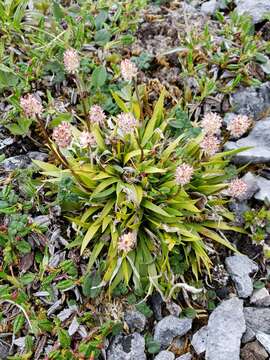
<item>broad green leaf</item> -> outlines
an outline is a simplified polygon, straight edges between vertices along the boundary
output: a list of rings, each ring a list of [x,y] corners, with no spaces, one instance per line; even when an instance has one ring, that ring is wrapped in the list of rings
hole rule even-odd
[[[167,217],[171,217],[171,215],[169,214],[160,207],[145,199],[141,202],[142,206],[150,210],[155,213],[159,214],[159,215]]]
[[[126,154],[124,158],[124,164],[125,164],[132,158],[136,156],[141,156],[141,151],[139,148],[138,150],[134,150]],[[143,150],[144,155],[146,155],[150,153],[150,150],[146,149]]]
[[[91,82],[93,87],[95,88],[99,88],[101,87],[105,84],[107,77],[107,72],[105,67],[103,66],[98,66],[100,67],[96,67],[92,74]]]
[[[106,147],[104,140],[102,136],[98,125],[96,123],[92,128],[92,132],[95,138],[97,144],[100,150],[103,151],[107,148]]]
[[[25,320],[24,315],[20,313],[20,314],[17,315],[14,321],[13,326],[13,332],[15,336],[22,328],[24,324]]]
[[[96,188],[92,194],[91,199],[92,197],[92,199],[96,197],[96,195],[97,195],[105,189],[111,185],[119,181],[118,180],[118,179],[114,177],[107,179],[100,183]]]
[[[149,174],[162,173],[166,173],[167,171],[167,169],[163,169],[152,166],[148,166],[150,167],[146,167],[144,170],[145,173]]]
[[[65,349],[71,348],[70,347],[71,343],[71,339],[69,335],[67,330],[63,329],[60,326],[57,331],[58,339],[59,342],[61,346]]]
[[[82,242],[81,249],[81,255],[91,240],[95,235],[99,229],[101,225],[101,223],[96,223],[91,224]]]
[[[23,118],[19,120],[18,123],[7,124],[6,127],[13,135],[25,135],[27,134],[32,123],[32,119],[27,118]]]
[[[90,271],[92,267],[98,256],[102,250],[105,244],[104,242],[100,241],[96,243],[91,253],[91,255],[89,259],[89,262],[87,267],[87,271]]]
[[[232,250],[236,252],[237,252],[237,249],[227,240],[218,235],[216,232],[210,230],[205,227],[198,224],[192,224],[192,228],[193,227],[200,233],[206,237],[207,237],[215,241]]]
[[[120,98],[116,92],[111,91],[111,93],[115,101],[118,106],[122,111],[127,113],[128,111],[129,113],[129,110],[122,99]]]

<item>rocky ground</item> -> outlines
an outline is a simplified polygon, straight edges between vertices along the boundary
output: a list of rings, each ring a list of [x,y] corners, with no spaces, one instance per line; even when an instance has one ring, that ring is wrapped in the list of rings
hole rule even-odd
[[[108,307],[101,303],[94,304],[90,301],[88,305],[91,310],[94,305],[98,308],[97,314],[102,314],[106,317],[123,321],[124,331],[107,341],[101,358],[109,360],[141,360],[145,359],[166,360],[188,360],[195,359],[218,360],[262,360],[269,359],[270,351],[270,295],[269,266],[266,254],[270,247],[269,228],[263,242],[257,243],[253,241],[246,235],[232,235],[231,242],[236,245],[240,253],[234,254],[227,250],[211,255],[214,267],[213,279],[209,279],[207,274],[200,284],[202,289],[196,293],[183,288],[182,294],[173,300],[163,298],[157,293],[148,297],[146,301],[147,311],[139,311],[137,306],[129,303],[122,297],[122,303],[115,302]],[[257,32],[263,33],[267,42],[270,38],[270,22],[265,19],[265,13],[270,13],[270,0],[239,0],[231,1],[221,0],[199,1],[195,0],[187,3],[180,1],[151,6],[143,12],[143,19],[137,32],[137,41],[127,50],[131,56],[138,56],[143,53],[147,53],[149,66],[141,75],[141,81],[146,81],[153,94],[154,99],[162,83],[169,89],[172,105],[184,94],[183,85],[184,81],[180,76],[181,71],[178,60],[179,53],[170,51],[179,46],[179,41],[188,28],[195,27],[199,33],[207,21],[214,38],[218,25],[212,17],[218,9],[228,14],[233,9],[239,14],[246,13],[251,16]],[[257,68],[260,84],[253,85],[241,84],[230,94],[216,93],[208,97],[198,104],[191,104],[190,109],[196,113],[198,117],[203,108],[221,111],[225,116],[225,122],[229,124],[234,114],[243,114],[254,118],[254,125],[248,135],[237,140],[228,138],[224,146],[227,151],[247,146],[251,148],[235,156],[234,160],[237,165],[247,165],[244,178],[249,186],[245,198],[230,205],[237,218],[237,224],[244,226],[243,213],[252,209],[269,208],[270,193],[270,89],[269,72],[265,72],[263,68]],[[47,154],[29,139],[20,140],[9,134],[3,126],[0,130],[1,143],[0,150],[7,157],[1,164],[3,180],[14,170],[32,167],[31,159],[46,160]],[[45,309],[68,325],[70,333],[76,332],[82,334],[87,330],[75,321],[80,309],[69,304],[55,291],[55,303],[46,303],[45,295],[37,290],[35,296],[39,298]],[[61,221],[56,209],[49,216],[44,217],[32,214],[36,221],[48,222],[51,254],[50,265],[53,266],[66,256],[66,252],[63,248],[67,241],[61,234]],[[0,331],[0,357],[5,358],[10,350],[9,334]],[[12,346],[23,347],[24,339],[18,338],[12,342]],[[81,293],[74,287],[74,297],[81,303]],[[151,352],[148,351],[156,342],[160,344],[160,350]],[[183,307],[196,309],[198,314],[182,311]],[[68,252],[69,259],[76,261],[76,253]],[[45,346],[46,340],[40,339],[40,350]],[[54,240],[61,237],[62,244],[55,245]],[[34,359],[40,359],[41,350],[35,353]],[[146,339],[145,334],[152,336],[150,341]],[[106,316],[110,310],[114,315]]]

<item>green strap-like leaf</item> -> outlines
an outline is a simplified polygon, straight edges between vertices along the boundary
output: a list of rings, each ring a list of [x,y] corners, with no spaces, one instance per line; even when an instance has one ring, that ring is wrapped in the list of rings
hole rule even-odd
[[[92,251],[91,254],[87,268],[88,273],[91,269],[95,261],[102,250],[105,244],[105,243],[100,241],[98,242],[97,242]]]
[[[94,198],[105,189],[111,185],[117,182],[118,180],[117,178],[113,177],[114,178],[110,178],[106,180],[105,180],[98,185],[92,194],[91,198],[93,199]]]
[[[148,142],[151,138],[153,134],[156,127],[157,122],[159,118],[162,114],[163,113],[164,101],[165,93],[165,89],[163,89],[157,102],[155,106],[153,114],[151,118],[148,122],[145,130],[144,133],[141,144],[144,147]]]
[[[89,228],[82,242],[81,249],[81,255],[91,240],[95,235],[99,229],[101,225],[101,223],[94,222]]]
[[[160,207],[147,200],[144,199],[141,204],[142,204],[142,206],[162,216],[169,217],[173,217],[165,211]]]
[[[111,93],[116,103],[120,109],[124,112],[129,112],[129,110],[122,99],[114,92],[112,90]]]

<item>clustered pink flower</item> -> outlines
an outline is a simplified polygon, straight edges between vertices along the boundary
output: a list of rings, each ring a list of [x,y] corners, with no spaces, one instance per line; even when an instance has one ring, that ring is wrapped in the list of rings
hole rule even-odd
[[[192,177],[194,172],[194,168],[190,165],[186,163],[184,163],[182,164],[176,168],[175,176],[175,180],[178,185],[185,185],[189,183]]]
[[[134,232],[128,232],[128,233],[121,235],[118,242],[118,250],[120,251],[129,252],[135,247],[137,239],[136,233]]]
[[[205,154],[211,156],[218,152],[220,146],[220,142],[218,138],[214,135],[205,135],[203,139],[200,144],[200,147]]]
[[[232,197],[237,198],[241,198],[246,192],[248,188],[248,187],[245,181],[241,179],[233,179],[229,185],[228,190],[228,194]]]
[[[248,116],[244,115],[236,115],[228,125],[227,128],[233,138],[238,138],[245,134],[246,132],[250,127],[252,123],[252,121]]]
[[[31,117],[35,117],[36,115],[40,116],[42,114],[43,108],[41,101],[32,94],[27,94],[27,95],[21,98],[20,100],[20,104],[26,116]]]
[[[137,125],[137,122],[133,114],[129,113],[122,113],[117,116],[117,122],[118,126],[123,133],[123,134],[127,134],[133,132]]]
[[[106,116],[102,108],[98,105],[93,105],[90,109],[89,113],[89,117],[91,122],[96,123],[100,125],[102,125],[104,122],[106,118]]]
[[[121,73],[125,81],[131,81],[135,76],[136,78],[137,72],[137,68],[135,64],[128,59],[124,59],[126,60],[121,61]]]
[[[205,114],[200,124],[201,128],[202,128],[204,133],[210,135],[212,135],[219,134],[222,124],[222,119],[218,114],[211,112]]]
[[[68,147],[71,143],[72,139],[72,134],[70,124],[66,122],[62,122],[62,123],[55,128],[54,128],[52,136],[53,139],[59,147],[64,148]]]
[[[85,148],[90,146],[91,147],[96,145],[96,141],[94,135],[87,131],[83,131],[80,136],[80,139],[79,139],[81,147]]]
[[[64,66],[67,72],[70,73],[75,73],[78,69],[80,65],[80,61],[79,56],[76,50],[72,49],[69,49],[64,52]]]

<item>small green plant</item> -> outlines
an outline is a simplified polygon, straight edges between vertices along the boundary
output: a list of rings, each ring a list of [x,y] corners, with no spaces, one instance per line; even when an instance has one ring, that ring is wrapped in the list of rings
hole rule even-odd
[[[76,111],[80,114],[84,112],[83,105],[89,108],[91,102],[102,103],[105,109],[114,112],[114,106],[111,96],[111,89],[115,88],[114,79],[110,74],[117,69],[121,57],[118,53],[119,49],[134,43],[134,33],[137,28],[140,16],[140,11],[146,4],[146,0],[124,1],[80,1],[64,6],[58,1],[50,1],[46,0],[32,3],[33,9],[29,8],[28,1],[6,0],[0,4],[0,20],[1,28],[0,57],[1,61],[0,72],[0,94],[5,94],[5,100],[12,108],[8,107],[6,113],[1,118],[1,124],[5,125],[13,135],[25,136],[35,132],[31,119],[22,116],[18,117],[19,106],[18,101],[24,92],[30,92],[33,88],[39,89],[41,94],[46,87],[48,115],[59,121],[59,117],[65,117],[65,110],[56,111],[55,104],[50,101],[50,95],[55,86],[61,87],[61,92],[65,93],[69,89],[74,89],[73,99],[67,100],[73,104],[78,94],[84,101],[84,105],[80,102]],[[66,76],[63,64],[63,52],[68,42],[76,49],[80,49],[81,66],[84,74],[83,87],[76,88],[75,79],[71,76]],[[147,66],[147,58],[141,60],[142,66]],[[61,104],[63,99],[55,99],[56,103]],[[101,56],[96,56],[97,52]]]
[[[270,62],[267,54],[269,54],[269,44],[260,37],[260,35],[255,34],[254,27],[250,19],[245,16],[239,16],[236,12],[231,13],[229,18],[225,17],[222,13],[216,12],[215,29],[212,24],[206,24],[203,31],[192,30],[183,37],[181,37],[181,42],[179,47],[171,50],[164,54],[178,53],[181,70],[180,78],[183,84],[183,98],[182,103],[185,108],[189,108],[193,113],[202,102],[208,97],[220,93],[228,94],[234,92],[237,87],[241,84],[248,85],[260,84],[260,79],[259,72],[254,71],[254,68],[261,66],[266,75],[269,76],[269,66]]]
[[[264,207],[262,207],[262,208],[258,210],[252,209],[244,213],[245,228],[247,229],[253,242],[259,244],[264,242],[270,232],[270,211],[268,210]]]
[[[84,118],[85,129],[82,131],[68,123],[62,123],[53,130],[54,143],[49,139],[48,144],[62,164],[62,167],[38,161],[34,162],[43,170],[43,174],[51,178],[52,188],[56,187],[56,193],[61,194],[63,183],[69,183],[67,193],[69,198],[73,198],[68,210],[78,212],[77,216],[70,213],[68,218],[76,227],[77,237],[69,246],[80,246],[82,255],[89,246],[90,252],[88,271],[103,258],[105,262],[99,287],[108,285],[111,292],[122,282],[127,286],[134,284],[135,289],[151,293],[154,288],[165,291],[173,286],[173,270],[179,257],[179,264],[184,261],[197,278],[203,264],[209,271],[211,263],[206,250],[204,239],[210,239],[234,249],[224,236],[219,234],[215,229],[224,230],[234,229],[224,219],[233,217],[222,205],[226,202],[221,195],[221,191],[227,187],[226,181],[236,174],[228,165],[229,159],[235,152],[216,153],[216,143],[209,148],[210,153],[205,152],[207,144],[202,133],[190,139],[185,132],[174,139],[168,126],[172,119],[166,117],[164,111],[165,90],[161,94],[150,117],[144,115],[142,101],[144,86],[132,88],[132,81],[136,74],[136,69],[132,63],[126,60],[121,63],[122,76],[126,79],[126,86],[120,91],[111,93],[115,101],[123,113],[107,119],[101,108],[95,105],[90,110],[90,118]]]

